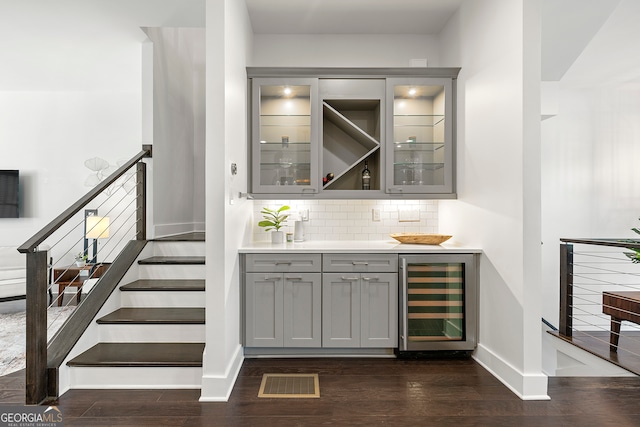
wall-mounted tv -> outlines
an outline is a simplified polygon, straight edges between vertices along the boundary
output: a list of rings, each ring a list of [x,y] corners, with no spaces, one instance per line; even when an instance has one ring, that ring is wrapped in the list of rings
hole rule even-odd
[[[0,218],[19,218],[19,170],[0,170]]]

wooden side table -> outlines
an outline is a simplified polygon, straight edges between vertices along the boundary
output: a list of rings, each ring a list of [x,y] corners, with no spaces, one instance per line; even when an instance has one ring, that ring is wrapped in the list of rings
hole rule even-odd
[[[621,323],[624,319],[640,325],[640,291],[625,291],[609,292],[605,291],[603,294],[603,313],[611,316],[610,351],[617,352],[620,333]]]
[[[87,265],[79,267],[75,265],[65,267],[55,268],[53,271],[54,281],[53,283],[58,285],[58,295],[57,299],[58,305],[61,307],[65,288],[70,286],[78,288],[76,296],[77,303],[79,304],[81,300],[82,287],[84,283],[84,281],[90,278],[98,278],[102,276],[109,266],[111,264],[87,264]]]

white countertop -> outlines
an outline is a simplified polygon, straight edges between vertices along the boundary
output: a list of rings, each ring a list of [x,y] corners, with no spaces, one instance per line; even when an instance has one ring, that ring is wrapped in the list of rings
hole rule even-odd
[[[452,244],[446,242],[440,245],[403,244],[393,240],[383,240],[379,241],[309,241],[277,244],[273,244],[269,242],[254,242],[244,246],[239,249],[239,253],[262,253],[266,252],[277,253],[302,252],[307,253],[360,253],[364,252],[373,253],[481,253],[482,249]]]

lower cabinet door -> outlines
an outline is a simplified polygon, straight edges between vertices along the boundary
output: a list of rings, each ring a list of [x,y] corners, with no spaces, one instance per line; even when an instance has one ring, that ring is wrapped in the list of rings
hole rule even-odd
[[[245,302],[245,346],[250,347],[283,347],[283,274],[257,273],[246,273]]]
[[[284,347],[322,347],[321,333],[322,315],[321,311],[322,303],[322,277],[320,273],[304,273],[300,274],[292,273],[284,273],[284,304],[283,309]]]
[[[374,347],[378,348],[397,347],[398,343],[398,273],[362,273],[361,278],[361,347]]]
[[[360,275],[356,273],[323,273],[322,302],[322,343],[323,347],[360,347]]]

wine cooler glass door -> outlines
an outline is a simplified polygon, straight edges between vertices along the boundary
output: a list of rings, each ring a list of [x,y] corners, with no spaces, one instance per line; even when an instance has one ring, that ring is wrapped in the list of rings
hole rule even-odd
[[[451,259],[412,259],[407,262],[406,258],[419,258],[407,256],[402,264],[404,293],[403,298],[405,318],[401,323],[404,330],[400,332],[404,339],[403,350],[457,349],[470,339],[475,340],[475,323],[472,318],[468,318],[469,313],[475,313],[474,307],[469,307],[468,272],[468,262]]]

